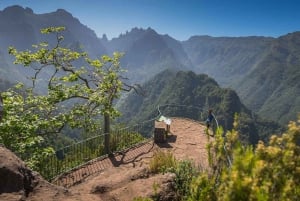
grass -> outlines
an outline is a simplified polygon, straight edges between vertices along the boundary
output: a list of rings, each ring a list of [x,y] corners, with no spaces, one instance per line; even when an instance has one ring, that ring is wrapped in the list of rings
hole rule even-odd
[[[167,169],[176,167],[177,163],[175,158],[171,152],[157,151],[156,151],[153,156],[153,157],[150,162],[149,167],[151,172],[154,173],[165,172]]]

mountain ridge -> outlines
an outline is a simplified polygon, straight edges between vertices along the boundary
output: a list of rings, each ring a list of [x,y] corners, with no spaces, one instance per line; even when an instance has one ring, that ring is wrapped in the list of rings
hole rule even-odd
[[[300,32],[296,32],[294,33],[285,35],[280,37],[272,43],[270,50],[252,72],[249,73],[239,85],[235,87],[247,105],[248,105],[252,108],[259,108],[255,111],[259,114],[263,114],[264,116],[273,120],[278,119],[280,123],[284,124],[290,120],[297,118],[297,114],[300,110],[300,100],[299,96],[300,92],[300,84],[298,80],[300,79],[300,73],[299,69],[300,63]],[[252,82],[258,83],[257,87],[247,90]],[[273,111],[275,107],[276,112]],[[258,100],[257,97],[261,97]],[[259,104],[258,106],[253,104]]]
[[[22,82],[28,82],[26,76],[30,76],[29,70],[13,64],[13,60],[12,56],[8,55],[8,47],[13,46],[20,50],[30,50],[33,44],[36,44],[47,41],[51,45],[55,44],[56,40],[54,37],[46,36],[40,33],[40,29],[52,26],[64,26],[67,28],[64,32],[65,39],[63,42],[64,46],[82,47],[93,57],[99,56],[107,52],[104,46],[103,46],[94,32],[86,26],[81,24],[79,20],[63,9],[59,9],[54,12],[43,14],[36,14],[29,8],[24,8],[20,6],[12,6],[0,11],[0,26],[2,27],[0,31],[0,49],[1,47],[0,56],[4,59],[1,62],[1,71],[7,75],[5,79],[13,83],[21,81]]]
[[[204,74],[196,74],[191,71],[175,71],[171,69],[168,69],[156,75],[142,86],[146,91],[146,96],[140,96],[134,93],[131,93],[119,108],[123,116],[120,121],[123,122],[128,122],[133,124],[150,119],[156,116],[156,107],[159,105],[177,105],[186,106],[182,108],[180,107],[167,110],[174,116],[183,116],[193,119],[197,119],[201,121],[205,121],[206,115],[208,109],[213,109],[215,115],[216,115],[220,125],[226,130],[231,130],[233,127],[235,113],[239,115],[239,129],[241,136],[241,140],[246,143],[256,144],[259,139],[266,140],[267,138],[266,134],[274,133],[280,130],[280,126],[273,122],[264,120],[253,114],[240,100],[236,92],[228,88],[221,88],[215,80]],[[202,113],[198,113],[201,111],[196,111],[195,108],[202,108]]]
[[[296,108],[288,104],[289,109],[285,109],[285,102],[296,99],[299,95],[298,86],[295,80],[300,79],[299,72],[300,61],[296,55],[300,48],[296,45],[292,45],[297,39],[298,32],[290,33],[276,38],[260,36],[226,37],[198,36],[191,36],[187,41],[179,41],[166,34],[164,35],[157,33],[153,28],[133,28],[116,38],[108,40],[106,36],[99,38],[94,31],[84,25],[68,11],[59,9],[54,12],[42,14],[35,14],[32,9],[19,6],[12,6],[0,11],[0,24],[2,28],[0,32],[0,71],[5,77],[3,83],[7,81],[13,83],[17,81],[25,82],[28,70],[12,64],[12,57],[7,54],[7,47],[12,45],[21,50],[30,48],[32,44],[47,40],[54,41],[39,34],[40,30],[46,26],[66,26],[64,45],[68,47],[84,48],[93,58],[105,54],[110,54],[115,51],[120,51],[126,53],[121,60],[122,67],[128,70],[127,76],[131,83],[144,83],[152,77],[166,69],[183,70],[191,70],[197,73],[204,73],[215,79],[221,86],[232,88],[237,91],[243,102],[252,110],[267,118],[272,118],[284,125],[290,120],[295,120],[299,109],[299,101],[295,102]],[[278,89],[270,87],[277,80],[264,74],[268,78],[265,89],[270,89],[270,92],[262,93],[265,97],[255,92],[261,88],[258,78],[252,79],[252,76],[261,77],[259,68],[271,74],[279,74],[273,77],[278,77],[281,72],[280,67],[274,67],[271,61],[276,60],[288,60],[289,70],[285,71],[285,76],[279,79],[282,83]],[[275,115],[274,107],[284,112]],[[288,54],[279,54],[280,50],[285,50]],[[290,92],[287,86],[292,86],[294,93]],[[289,113],[283,118],[279,117],[285,112]],[[277,66],[284,66],[284,63],[277,62]],[[284,41],[290,41],[286,48]],[[8,86],[3,84],[0,88],[4,89]]]

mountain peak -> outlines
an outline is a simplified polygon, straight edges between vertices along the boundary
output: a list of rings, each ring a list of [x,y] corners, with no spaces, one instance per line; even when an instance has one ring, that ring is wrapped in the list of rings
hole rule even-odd
[[[132,28],[130,32],[127,31],[125,35],[130,34],[138,34],[149,33],[153,33],[157,34],[157,32],[153,29],[150,27],[149,27],[146,29],[135,27],[133,28]]]
[[[12,5],[14,6],[10,6],[4,9],[3,12],[3,13],[7,14],[12,13],[10,14],[20,13],[24,13],[33,14],[33,10],[32,9],[27,7],[25,8],[21,7],[23,6],[16,5]]]
[[[150,27],[148,27],[146,31],[153,32],[157,33],[156,32],[156,31]]]
[[[22,11],[26,10],[24,8],[18,5],[12,5],[14,6],[10,6],[4,9],[3,12],[13,12],[14,11],[15,12]]]
[[[71,14],[68,12],[64,9],[57,9],[56,12],[60,13]]]
[[[145,33],[147,34],[154,35],[159,35],[155,30],[150,27],[147,28]]]
[[[107,35],[105,34],[102,35],[102,40],[106,42],[108,41]]]
[[[69,18],[73,18],[73,15],[67,11],[63,9],[57,9],[55,13],[56,13],[61,16]]]
[[[144,32],[145,30],[142,28],[135,27],[133,28],[128,32],[128,30],[125,35],[134,34],[140,34]]]

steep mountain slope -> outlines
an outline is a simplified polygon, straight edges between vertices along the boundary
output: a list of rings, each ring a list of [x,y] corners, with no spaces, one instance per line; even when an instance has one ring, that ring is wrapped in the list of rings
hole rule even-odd
[[[278,60],[274,56],[274,47],[286,42],[279,42],[281,38],[261,37],[252,36],[250,37],[224,37],[194,36],[186,41],[180,42],[166,35],[160,35],[150,28],[146,30],[135,28],[129,32],[109,41],[104,37],[102,41],[110,53],[117,50],[125,52],[123,66],[129,70],[129,77],[132,81],[136,81],[142,83],[150,77],[166,69],[192,70],[198,73],[205,73],[214,78],[221,86],[230,87],[236,90],[241,97],[241,99],[250,109],[255,111],[266,118],[273,117],[272,120],[277,121],[284,125],[290,120],[296,119],[296,113],[299,112],[299,103],[296,101],[299,94],[297,83],[291,81],[300,70],[294,67],[300,64],[296,57],[287,53],[285,60],[292,66],[293,70],[288,71],[297,73],[293,75],[286,74],[277,82],[276,76],[270,76],[273,74],[280,74],[281,70],[271,65],[283,65],[274,63]],[[264,87],[270,88],[270,91],[266,93],[260,93],[261,84],[254,77],[259,77],[260,72],[262,77],[269,77],[264,82]],[[298,52],[296,42],[291,45],[282,48],[288,51],[292,51],[294,56]],[[261,66],[269,65],[273,72],[266,76],[261,70]],[[289,101],[287,98],[293,87],[296,96],[295,101],[291,101],[287,104],[284,103]],[[276,93],[271,89],[276,82],[282,84]]]
[[[257,111],[262,116],[279,122],[284,124],[291,120],[296,119],[297,115],[300,111],[300,36],[300,32],[296,32],[280,37],[272,42],[270,50],[264,57],[254,70],[249,73],[244,79],[235,86],[242,99],[244,100],[245,104]]]
[[[192,69],[193,67],[193,65],[189,58],[189,57],[181,43],[181,42],[174,39],[168,35],[163,35],[162,37],[164,41],[165,41],[168,46],[174,53],[179,62],[185,66],[189,68],[187,69]]]
[[[276,121],[285,126],[291,120],[297,120],[297,115],[300,111],[300,88],[299,84],[300,76],[300,62],[299,58],[300,46],[300,33],[296,32],[277,38],[255,37],[242,37],[236,38],[222,37],[218,38],[206,36],[199,36],[191,37],[189,40],[182,43],[194,66],[193,70],[196,72],[206,73],[217,81],[222,86],[229,86],[236,90],[242,101],[249,108],[265,118]]]
[[[221,86],[232,87],[239,95],[247,107],[265,117],[279,122],[284,125],[291,120],[295,120],[300,107],[299,100],[299,76],[300,66],[299,55],[300,50],[299,41],[299,32],[277,38],[263,37],[225,37],[193,36],[189,40],[181,42],[174,39],[167,35],[160,35],[151,28],[145,29],[135,28],[109,41],[105,35],[100,40],[92,30],[82,24],[69,13],[61,9],[51,13],[43,14],[36,14],[29,8],[23,8],[19,6],[13,6],[0,11],[0,71],[1,75],[0,82],[0,89],[4,90],[17,81],[28,82],[26,76],[31,75],[29,70],[12,64],[13,58],[7,54],[7,48],[11,45],[20,50],[30,49],[31,45],[44,41],[54,42],[56,37],[42,36],[39,29],[50,26],[66,26],[64,45],[71,48],[86,51],[93,57],[116,51],[120,51],[126,53],[121,62],[122,67],[128,70],[127,76],[131,83],[143,83],[158,73],[166,69],[185,70],[191,70],[197,73],[205,73],[216,80]]]
[[[203,74],[197,75],[191,71],[187,72],[181,71],[177,72],[170,70],[165,70],[146,83],[143,87],[147,92],[147,96],[143,97],[133,93],[129,95],[120,107],[123,114],[123,121],[126,120],[132,122],[140,122],[155,117],[157,114],[157,105],[171,104],[188,106],[187,107],[174,109],[172,112],[173,115],[193,117],[195,119],[204,120],[194,108],[186,109],[190,106],[194,106],[205,109],[213,108],[219,122],[225,129],[232,129],[234,114],[236,113],[240,114],[239,119],[239,129],[242,135],[241,138],[244,142],[248,142],[255,144],[259,138],[265,139],[265,133],[271,133],[280,127],[276,124],[271,122],[267,122],[260,119],[244,106],[237,95],[233,90],[220,88],[216,81]]]
[[[193,71],[198,72],[205,73],[217,80],[222,86],[230,86],[239,78],[241,78],[258,64],[266,52],[269,48],[270,44],[274,39],[273,38],[259,37],[221,37],[199,36],[192,36],[189,40],[182,42],[182,44],[190,59],[194,66]]]
[[[117,38],[108,41],[105,36],[101,40],[106,47],[110,54],[115,51],[123,52],[125,54],[122,60],[122,66],[128,70],[128,76],[132,82],[137,82],[142,83],[163,70],[168,68],[173,69],[185,69],[190,68],[191,63],[190,62],[180,43],[167,35],[163,36],[159,34],[154,30],[150,28],[144,29],[133,28],[131,31],[121,35]]]
[[[80,23],[78,19],[74,18],[71,14],[61,9],[59,9],[55,12],[44,14],[36,14],[29,8],[23,8],[19,6],[12,6],[0,11],[0,51],[1,65],[0,67],[1,75],[5,74],[7,79],[12,82],[21,81],[26,81],[26,77],[23,75],[28,75],[28,69],[20,68],[17,66],[12,64],[13,58],[6,53],[9,46],[13,46],[20,50],[30,49],[32,45],[41,42],[47,41],[53,44],[56,38],[43,35],[40,33],[40,29],[51,26],[62,26],[67,27],[63,34],[65,35],[64,45],[70,47],[79,48],[89,53],[93,57],[95,57],[107,53],[104,47],[93,31]]]

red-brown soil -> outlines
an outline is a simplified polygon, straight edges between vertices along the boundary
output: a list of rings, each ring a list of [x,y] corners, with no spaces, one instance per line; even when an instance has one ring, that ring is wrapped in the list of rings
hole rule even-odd
[[[144,144],[112,157],[102,159],[86,165],[81,168],[63,176],[53,183],[66,187],[64,190],[55,186],[52,188],[36,188],[34,193],[24,200],[33,200],[46,201],[50,200],[89,201],[130,201],[137,197],[149,197],[167,190],[166,190],[171,182],[173,175],[169,174],[158,174],[154,175],[149,173],[149,164],[154,152],[158,150],[163,150],[172,152],[176,159],[181,160],[191,159],[197,167],[207,168],[207,153],[205,148],[208,138],[205,132],[205,126],[198,122],[192,120],[179,118],[173,118],[169,135],[166,143],[157,144],[150,141]],[[0,200],[2,200],[2,194],[0,194]]]

